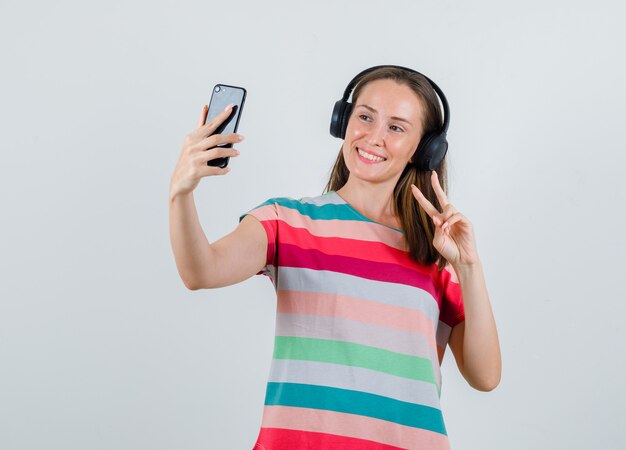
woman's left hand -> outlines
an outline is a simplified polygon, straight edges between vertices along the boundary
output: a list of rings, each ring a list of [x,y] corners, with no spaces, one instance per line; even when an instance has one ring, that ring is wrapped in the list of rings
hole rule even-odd
[[[435,192],[443,211],[439,212],[415,185],[411,186],[414,197],[431,218],[435,226],[435,233],[433,241],[433,245],[446,260],[453,266],[464,266],[476,264],[479,260],[472,225],[469,220],[455,209],[448,201],[445,193],[440,185],[436,171],[432,171],[431,181]]]

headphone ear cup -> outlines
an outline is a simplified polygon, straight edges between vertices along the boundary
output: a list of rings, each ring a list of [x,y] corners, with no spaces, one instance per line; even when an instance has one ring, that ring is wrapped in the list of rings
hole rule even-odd
[[[445,133],[439,134],[428,134],[422,138],[415,153],[413,165],[417,167],[420,170],[436,170],[445,156],[448,148],[448,144]]]
[[[340,138],[341,132],[341,119],[342,113],[345,108],[345,103],[346,103],[343,99],[336,102],[334,106],[331,118],[330,127],[330,134],[334,137]]]
[[[333,111],[331,119],[330,130],[330,135],[344,140],[348,122],[351,112],[352,108],[352,104],[342,99],[336,102]]]
[[[346,102],[344,110],[342,112],[342,119],[341,138],[344,139],[346,134],[347,127],[353,106],[352,103],[350,103]]]

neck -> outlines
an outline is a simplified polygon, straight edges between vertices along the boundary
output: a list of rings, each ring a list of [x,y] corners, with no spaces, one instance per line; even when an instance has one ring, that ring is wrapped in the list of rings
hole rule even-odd
[[[397,219],[393,191],[397,180],[389,180],[389,182],[376,184],[355,178],[349,175],[348,181],[337,192],[342,198],[365,216],[375,221],[383,223],[388,222],[392,219]]]

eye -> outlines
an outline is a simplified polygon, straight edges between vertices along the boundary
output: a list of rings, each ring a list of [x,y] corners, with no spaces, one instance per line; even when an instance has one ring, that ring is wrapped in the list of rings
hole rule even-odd
[[[358,118],[364,121],[369,121],[370,119],[369,115],[361,114],[357,117],[360,117]]]
[[[391,125],[390,128],[392,131],[397,132],[404,132],[404,129],[396,125]]]

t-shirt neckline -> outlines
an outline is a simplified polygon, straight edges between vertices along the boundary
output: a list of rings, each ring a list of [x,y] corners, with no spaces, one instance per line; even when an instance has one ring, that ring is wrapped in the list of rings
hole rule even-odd
[[[338,199],[345,205],[351,209],[355,214],[369,222],[385,227],[404,234],[404,231],[378,222],[371,219],[362,214],[335,191],[330,191],[329,194],[332,194]]]

